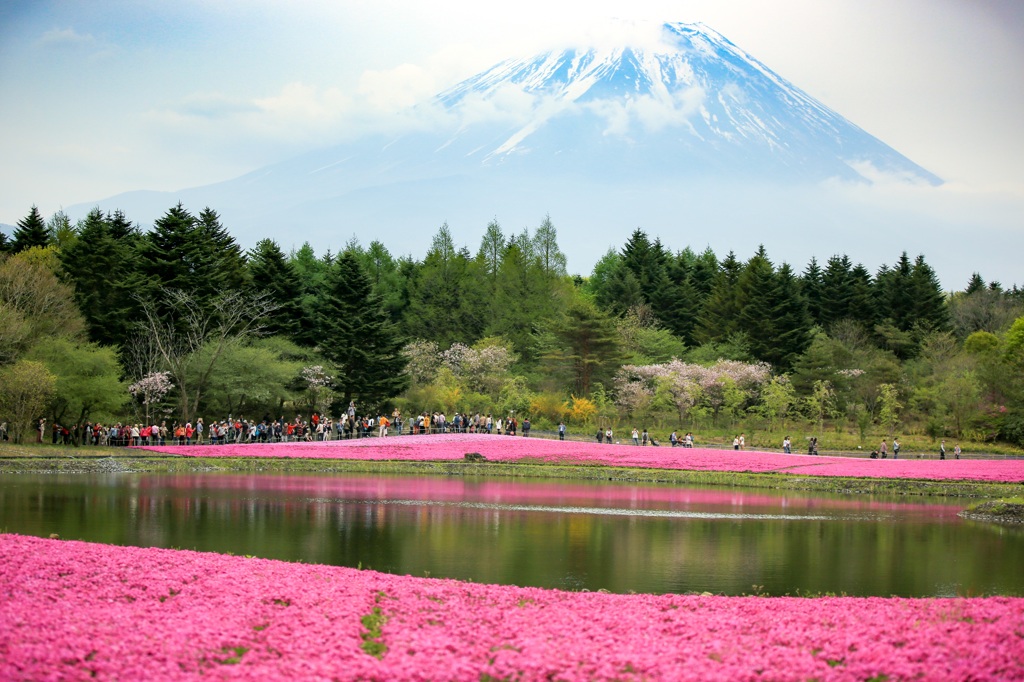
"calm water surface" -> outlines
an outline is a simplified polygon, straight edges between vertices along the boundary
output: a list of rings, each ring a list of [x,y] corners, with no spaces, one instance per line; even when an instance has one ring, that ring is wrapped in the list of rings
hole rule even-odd
[[[127,545],[181,548],[366,568],[401,574],[579,590],[793,594],[825,593],[890,596],[1024,594],[1024,531],[965,521],[956,516],[961,506],[924,499],[828,496],[748,489],[687,488],[653,485],[460,478],[206,474],[166,475],[0,475],[0,531]]]

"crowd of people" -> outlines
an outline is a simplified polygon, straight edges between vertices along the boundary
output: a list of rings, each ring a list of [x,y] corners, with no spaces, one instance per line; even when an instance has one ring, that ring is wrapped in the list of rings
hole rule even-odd
[[[174,445],[321,441],[408,434],[451,433],[476,433],[530,436],[531,420],[527,417],[520,420],[512,414],[505,419],[487,414],[456,414],[450,419],[442,412],[425,412],[406,418],[397,409],[389,416],[380,414],[357,417],[354,403],[350,403],[348,410],[337,419],[314,412],[307,420],[301,414],[288,421],[284,416],[275,419],[265,415],[260,421],[232,416],[206,424],[201,417],[194,422],[164,421],[149,423],[115,424],[89,423],[71,425],[47,424],[45,419],[39,419],[37,442],[49,440],[54,444],[77,444],[101,446],[119,446]],[[564,440],[566,429],[563,422],[559,427],[559,436]]]

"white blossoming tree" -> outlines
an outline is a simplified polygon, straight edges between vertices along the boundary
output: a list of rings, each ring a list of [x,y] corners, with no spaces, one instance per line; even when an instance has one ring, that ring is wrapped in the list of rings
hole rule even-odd
[[[140,400],[144,406],[146,423],[150,424],[150,416],[151,406],[159,404],[174,386],[169,372],[163,371],[148,374],[128,387],[128,391],[136,400]]]

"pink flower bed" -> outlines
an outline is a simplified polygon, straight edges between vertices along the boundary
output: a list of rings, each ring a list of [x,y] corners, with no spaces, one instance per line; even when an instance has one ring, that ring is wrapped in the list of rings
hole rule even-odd
[[[549,439],[465,434],[390,437],[322,442],[209,446],[151,446],[146,450],[188,456],[319,458],[363,460],[461,460],[467,452],[478,452],[489,460],[509,462],[529,460],[556,463],[671,469],[767,473],[772,472],[804,475],[873,478],[901,478],[931,480],[959,480],[1024,483],[1024,460],[957,460],[879,459],[815,456],[754,451],[742,451],[598,444],[594,442],[558,441]]]
[[[709,680],[1024,679],[1024,598],[905,599],[901,598],[779,598],[577,593],[396,576],[367,571],[182,551],[120,547],[0,534],[0,679],[198,679],[478,680],[488,678],[527,680]]]

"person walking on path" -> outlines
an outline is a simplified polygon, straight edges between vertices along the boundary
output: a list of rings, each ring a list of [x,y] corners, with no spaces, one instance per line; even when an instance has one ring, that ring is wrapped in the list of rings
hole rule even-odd
[[[789,436],[787,435],[784,439],[782,444],[784,453],[787,454],[791,454],[791,441]]]
[[[898,459],[899,449],[900,451],[900,446],[898,438],[894,438],[892,447],[893,453],[893,460]]]
[[[959,460],[962,453],[962,451],[958,443],[957,443],[954,448],[954,459]]]
[[[887,442],[883,439],[879,447],[878,451],[882,459],[887,458]]]
[[[939,454],[939,459],[943,461],[946,457],[945,456],[946,454],[945,443],[943,439],[940,443]]]

